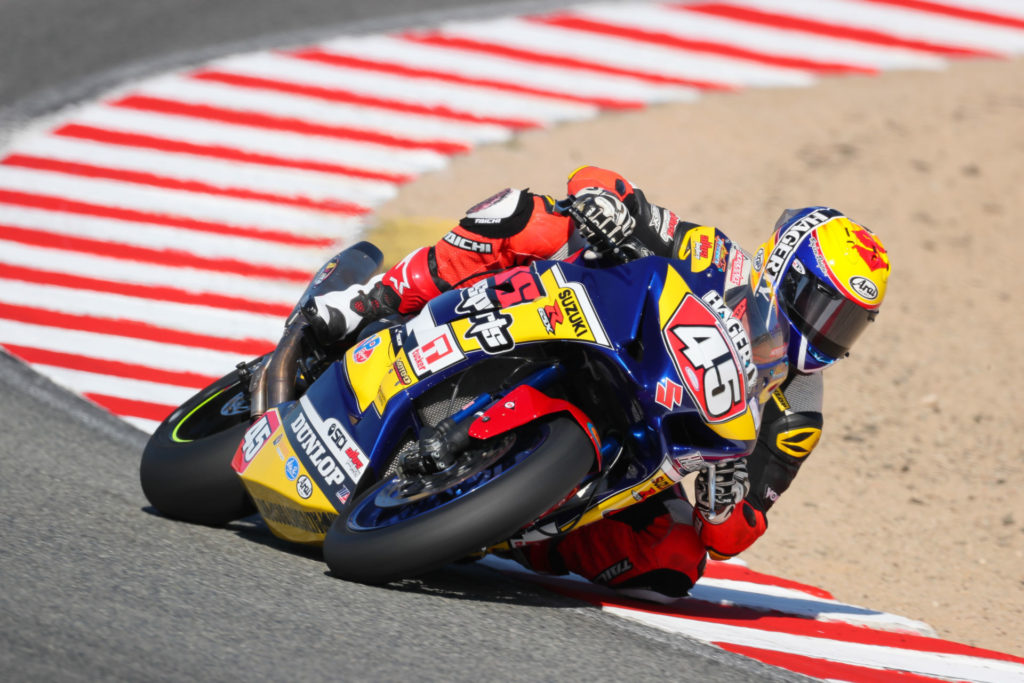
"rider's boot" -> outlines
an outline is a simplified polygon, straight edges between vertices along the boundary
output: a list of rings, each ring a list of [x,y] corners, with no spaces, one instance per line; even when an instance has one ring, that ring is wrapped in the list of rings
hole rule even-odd
[[[354,284],[342,290],[327,292],[318,296],[310,297],[302,303],[301,310],[303,317],[309,325],[318,343],[324,346],[332,345],[354,336],[363,325],[374,318],[372,308],[368,303],[374,286],[380,282],[382,276],[378,276],[366,283]]]

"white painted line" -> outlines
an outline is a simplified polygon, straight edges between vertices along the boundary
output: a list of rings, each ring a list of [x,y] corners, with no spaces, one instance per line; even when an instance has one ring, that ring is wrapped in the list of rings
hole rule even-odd
[[[115,335],[50,327],[14,321],[0,318],[0,344],[10,344],[66,353],[77,354],[101,359],[141,365],[158,369],[185,372],[191,372],[219,378],[235,367],[237,363],[253,359],[243,354],[170,344]]]
[[[278,54],[258,53],[239,57],[232,57],[212,63],[210,67],[241,74],[285,80],[298,83],[341,89],[423,105],[448,107],[482,116],[512,118],[548,122],[589,118],[598,113],[595,107],[562,100],[504,92],[491,88],[484,88],[432,79],[415,78],[377,71],[325,64]]]
[[[271,280],[244,274],[225,273],[184,267],[158,265],[22,244],[4,241],[4,236],[0,232],[0,263],[104,280],[109,282],[170,287],[188,292],[215,294],[291,306],[298,298],[305,287],[300,283]],[[310,268],[310,277],[316,271]]]
[[[0,302],[29,307],[38,310],[140,322],[169,329],[230,339],[264,339],[272,346],[280,337],[284,322],[279,317],[179,303],[157,301],[108,293],[0,279]]]
[[[497,21],[447,24],[441,28],[445,34],[543,53],[560,55],[617,68],[628,68],[651,74],[723,84],[734,87],[793,87],[808,86],[816,81],[812,75],[804,71],[767,66],[747,61],[666,48],[646,43],[543,25],[517,19],[505,19]]]
[[[347,239],[355,235],[364,219],[342,214],[291,207],[269,202],[212,195],[173,189],[153,187],[118,181],[92,178],[11,166],[0,164],[0,189],[32,193],[38,192],[82,202],[96,203],[106,206],[160,213],[228,224],[291,231],[297,234],[326,236]]]
[[[1024,32],[972,21],[968,31],[963,20],[934,13],[912,10],[889,5],[853,0],[737,0],[733,4],[794,16],[802,19],[832,23],[852,28],[871,30],[902,38],[927,41],[951,47],[967,48],[989,52],[1019,53],[1024,51]]]
[[[201,103],[298,119],[323,125],[344,126],[418,140],[431,140],[455,142],[469,145],[508,140],[512,132],[506,128],[489,123],[465,121],[330,100],[315,96],[197,79],[186,75],[179,77],[165,77],[144,83],[134,94],[150,95],[185,102]],[[209,69],[299,85],[338,89],[381,98],[386,96],[361,83],[366,78],[350,79],[329,66],[292,58],[281,54],[256,53],[223,59],[206,65]],[[424,104],[412,93],[405,93],[396,88],[393,94],[397,100],[415,105]]]
[[[333,53],[390,62],[414,68],[428,68],[467,77],[505,81],[517,85],[523,84],[580,96],[651,102],[688,101],[698,96],[696,89],[679,86],[658,85],[627,77],[582,70],[537,64],[448,47],[420,44],[390,36],[368,36],[364,37],[345,37],[323,43],[323,48]]]
[[[802,32],[762,26],[654,5],[633,4],[626,6],[618,4],[584,5],[574,14],[620,26],[664,33],[692,40],[711,41],[777,56],[803,58],[875,69],[923,69],[936,70],[944,68],[946,63],[942,59],[916,51],[867,44],[815,36]]]
[[[19,146],[17,153],[50,159],[158,175],[182,181],[198,181],[217,187],[232,189],[237,188],[285,197],[306,197],[318,200],[337,200],[369,207],[391,199],[398,193],[394,184],[364,182],[318,172],[208,158],[192,155],[114,145],[60,136],[46,136],[32,139]]]
[[[41,364],[33,366],[55,382],[80,394],[94,393],[132,400],[143,401],[171,406],[178,406],[194,394],[195,389],[140,380],[130,379]]]
[[[444,156],[431,151],[396,149],[368,143],[260,127],[224,123],[197,118],[111,106],[98,105],[85,110],[73,119],[75,123],[203,145],[222,145],[230,148],[300,161],[308,161],[352,167],[372,172],[408,175],[440,168],[446,163]],[[229,107],[236,100],[217,87],[194,81],[182,81],[182,87],[170,90],[180,101]],[[289,103],[289,96],[265,94],[264,99],[280,106]],[[308,115],[317,111],[315,103],[307,102],[308,107],[299,108]],[[187,95],[193,96],[191,100],[182,99]],[[286,114],[270,111],[277,116]]]
[[[930,637],[937,637],[935,631],[926,623],[897,615],[846,604],[837,601],[817,598],[793,589],[747,582],[713,579],[705,577],[689,592],[691,598],[717,604],[735,605],[762,610],[774,610],[782,613],[810,618],[820,621],[845,623],[880,630],[908,632]]]
[[[830,639],[776,632],[727,624],[686,619],[614,606],[604,605],[602,609],[612,614],[669,632],[683,634],[709,643],[730,643],[872,668],[897,670],[957,680],[967,680],[988,683],[1008,683],[1012,681],[1024,681],[1024,666],[1010,662],[957,655],[840,641]]]
[[[117,245],[183,252],[210,259],[231,259],[259,266],[265,265],[293,269],[309,269],[311,276],[315,265],[326,261],[333,250],[329,248],[305,248],[233,236],[225,236],[159,225],[148,224],[10,205],[0,209],[0,225],[52,233],[55,248],[39,254],[35,263],[16,256],[13,250],[20,246],[13,242],[0,248],[0,261],[53,269],[50,264],[59,263],[62,269],[67,260],[98,259],[101,265],[88,271],[96,276],[109,275],[111,279],[120,280],[120,268],[138,268],[139,278],[132,281],[158,283],[187,287],[193,284],[197,275],[201,278],[216,278],[216,273],[158,264],[137,265],[129,261],[84,253],[76,257],[75,252],[59,248],[61,236],[87,239],[111,244],[111,257]],[[296,284],[257,278],[244,290],[225,284],[238,293],[260,291],[274,298],[276,288],[290,292]],[[229,282],[244,276],[228,274]],[[5,234],[0,227],[0,240],[5,240]],[[151,280],[149,272],[157,273]],[[37,249],[26,245],[25,249]]]

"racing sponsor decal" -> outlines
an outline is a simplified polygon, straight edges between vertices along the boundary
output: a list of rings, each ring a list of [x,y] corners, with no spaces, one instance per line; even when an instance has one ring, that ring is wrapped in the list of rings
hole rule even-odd
[[[504,308],[536,299],[543,295],[544,291],[540,280],[533,271],[524,265],[504,272],[494,277],[492,286],[494,290],[498,306]]]
[[[395,373],[398,378],[399,382],[402,386],[409,386],[412,382],[412,378],[406,366],[405,362],[397,358],[392,365],[393,372]]]
[[[685,388],[704,419],[710,423],[725,422],[746,412],[746,383],[740,369],[741,363],[717,315],[697,297],[688,292],[663,329],[663,339]]]
[[[705,466],[705,462],[702,456],[699,452],[693,452],[683,455],[673,457],[673,463],[677,471],[683,475],[700,470]]]
[[[619,561],[604,570],[594,577],[593,582],[601,584],[606,584],[621,575],[633,569],[633,565],[628,558]]]
[[[559,302],[574,333],[577,338],[581,338],[590,335],[590,329],[586,318],[583,314],[579,303],[572,289],[564,289],[558,292]]]
[[[335,496],[339,503],[343,505],[349,500],[351,493],[349,489],[345,486],[341,486],[335,494]]]
[[[220,414],[224,416],[234,416],[250,412],[250,402],[244,393],[238,393],[221,407]]]
[[[303,499],[309,499],[313,492],[313,484],[307,475],[301,475],[296,482],[296,491],[298,496]]]
[[[515,347],[515,341],[508,329],[513,321],[512,316],[504,313],[493,311],[471,316],[469,320],[471,324],[465,334],[467,338],[472,337],[486,353],[495,354],[509,351]]]
[[[285,475],[290,481],[294,481],[298,478],[300,470],[300,466],[296,457],[289,457],[285,464]]]
[[[335,270],[338,264],[338,258],[333,258],[323,266],[316,276],[313,282],[313,286],[319,285],[327,279]]]
[[[713,289],[703,295],[702,299],[723,322],[726,330],[736,349],[743,364],[748,384],[752,385],[756,381],[757,369],[753,362],[751,345],[746,329],[740,321],[727,306],[721,296]],[[741,303],[746,304],[745,300]]]
[[[701,272],[711,265],[717,236],[714,228],[709,226],[697,226],[686,233],[684,242],[680,249],[679,256],[681,260],[690,259],[690,267],[693,272]]]
[[[253,496],[253,500],[262,516],[269,521],[307,531],[322,536],[327,532],[337,515],[326,512],[314,511],[305,511],[285,505]]]
[[[494,309],[498,307],[489,295],[491,290],[489,280],[484,280],[459,291],[460,299],[459,303],[455,307],[455,312],[462,315],[467,315]]]
[[[764,263],[764,257],[765,251],[763,247],[758,249],[755,255],[752,267],[754,271],[761,271],[762,267]]]
[[[488,254],[492,253],[492,244],[487,242],[481,242],[457,234],[452,231],[443,236],[443,241],[459,249],[477,253]]]
[[[246,432],[239,449],[242,458],[235,457],[233,464],[235,470],[240,474],[245,470],[275,431],[280,427],[280,421],[276,410],[271,410],[259,418]]]
[[[422,337],[417,332],[417,340],[423,339],[420,345],[408,352],[409,359],[417,376],[421,378],[429,374],[443,369],[462,360],[464,355],[457,345],[450,329],[446,327],[436,328],[433,335]]]
[[[868,301],[873,301],[878,298],[879,290],[876,284],[868,278],[861,276],[855,276],[850,279],[849,283],[852,290],[864,299]]]
[[[730,256],[731,261],[728,266],[728,282],[731,287],[741,286],[748,281],[750,273],[750,259],[738,247],[734,247],[731,251]]]
[[[290,428],[294,435],[294,442],[306,457],[308,463],[313,464],[311,470],[316,470],[326,485],[338,485],[344,483],[344,475],[337,461],[331,455],[309,422],[304,412],[299,411],[289,424]]]
[[[339,420],[332,417],[323,420],[307,396],[303,396],[299,401],[310,423],[318,435],[325,436],[325,442],[332,455],[338,461],[355,484],[359,482],[369,462],[368,458]]]
[[[640,502],[672,486],[674,482],[663,473],[659,472],[643,486],[639,488],[631,490],[631,494],[635,501]]]
[[[791,409],[790,405],[781,388],[777,388],[772,393],[772,397],[776,405],[781,411],[786,412]]]
[[[726,262],[728,254],[728,250],[723,239],[717,236],[715,240],[713,262],[716,268],[720,271],[724,271],[726,266]]]
[[[306,395],[299,400],[300,407],[288,421],[287,428],[293,435],[292,442],[299,458],[329,500],[336,500],[338,491],[343,487],[352,489],[364,473],[369,463],[364,452],[336,418],[322,419]]]
[[[815,210],[792,224],[780,235],[766,263],[764,273],[774,279],[781,271],[794,250],[800,243],[806,234],[815,228],[837,217],[842,216],[841,212],[831,208]]]
[[[543,326],[548,334],[554,334],[556,326],[564,321],[564,317],[560,308],[556,303],[551,305],[542,307],[537,309]]]
[[[360,342],[355,348],[353,354],[354,361],[361,364],[369,360],[372,355],[374,350],[380,343],[381,339],[379,335],[374,335]]]
[[[568,282],[560,266],[555,266],[549,271],[559,289],[557,297],[567,323],[572,326],[573,333],[578,338],[582,339],[591,338],[595,343],[605,346],[611,346],[610,342],[586,289],[580,282]]]
[[[682,403],[683,386],[666,377],[661,380],[657,385],[655,397],[655,402],[669,410],[671,410]]]

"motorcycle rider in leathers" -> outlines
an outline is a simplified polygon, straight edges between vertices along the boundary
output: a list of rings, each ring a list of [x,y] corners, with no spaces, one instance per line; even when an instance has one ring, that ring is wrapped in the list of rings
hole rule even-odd
[[[788,487],[820,438],[822,426],[822,370],[847,354],[852,343],[875,316],[884,297],[890,262],[883,246],[871,232],[831,208],[813,207],[783,213],[769,240],[754,255],[750,273],[751,285],[771,286],[789,323],[789,374],[765,403],[758,441],[750,456],[701,470],[695,482],[695,506],[690,506],[680,485],[566,535],[514,551],[517,559],[534,570],[549,573],[573,572],[597,583],[674,597],[686,595],[704,571],[707,556],[725,560],[747,549],[767,528],[766,513]],[[620,260],[655,254],[722,269],[730,251],[739,248],[717,229],[680,220],[673,212],[650,203],[642,192],[618,173],[586,165],[568,176],[568,198],[560,201],[524,190],[506,189],[476,205],[434,246],[417,249],[372,282],[306,300],[302,311],[322,343],[353,339],[371,322],[393,314],[415,314],[431,299],[452,288],[468,286],[494,273],[540,260],[578,259],[584,246],[592,253],[614,254]]]

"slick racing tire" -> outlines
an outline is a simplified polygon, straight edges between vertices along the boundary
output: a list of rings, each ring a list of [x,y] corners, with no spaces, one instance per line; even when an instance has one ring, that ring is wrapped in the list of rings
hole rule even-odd
[[[154,508],[168,517],[201,524],[221,525],[251,514],[256,510],[230,462],[249,425],[249,407],[238,372],[234,371],[193,396],[164,420],[150,438],[144,450],[140,468],[140,480],[144,494]]]
[[[343,579],[378,585],[435,569],[506,538],[557,504],[576,487],[594,462],[593,445],[578,424],[565,416],[548,421],[530,424],[505,437],[495,437],[489,441],[501,443],[502,452],[495,461],[452,488],[402,499],[402,482],[414,481],[398,475],[379,481],[353,503],[347,516],[336,519],[326,535],[323,548],[325,560],[333,574]]]

